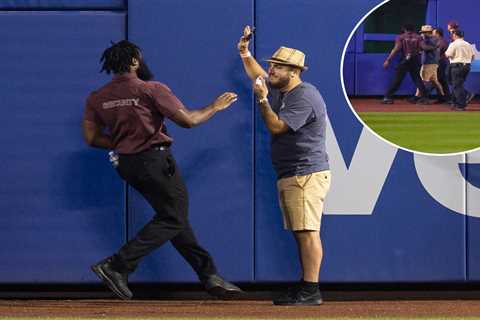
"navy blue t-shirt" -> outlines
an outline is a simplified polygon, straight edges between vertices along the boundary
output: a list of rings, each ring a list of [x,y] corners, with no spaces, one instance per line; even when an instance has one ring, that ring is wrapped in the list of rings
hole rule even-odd
[[[439,45],[439,40],[436,38],[432,36],[426,36],[424,40],[424,43],[429,46],[436,46],[437,48],[432,50],[426,50],[422,52],[422,63],[423,65],[430,64],[438,64],[440,59],[440,50],[441,49],[437,47]]]
[[[270,104],[273,110],[290,128],[287,132],[272,136],[271,145],[271,152],[272,162],[279,179],[287,177],[307,175],[319,171],[329,170],[328,156],[326,150],[326,108],[324,100],[316,88],[309,83],[303,82],[288,93],[284,94],[278,89],[269,87],[269,98]]]

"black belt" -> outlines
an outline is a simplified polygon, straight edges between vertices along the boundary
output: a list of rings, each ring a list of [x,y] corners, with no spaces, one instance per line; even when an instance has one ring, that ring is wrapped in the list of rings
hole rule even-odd
[[[169,149],[170,144],[155,144],[150,147],[150,150],[164,151]]]
[[[470,66],[470,63],[452,63],[449,65],[454,66]]]

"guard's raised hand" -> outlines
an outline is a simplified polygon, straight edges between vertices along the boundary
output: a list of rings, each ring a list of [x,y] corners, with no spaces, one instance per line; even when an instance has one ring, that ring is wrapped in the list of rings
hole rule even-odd
[[[226,92],[224,93],[218,97],[217,97],[213,103],[214,108],[218,111],[223,110],[227,108],[233,103],[237,100],[237,94],[232,92]]]

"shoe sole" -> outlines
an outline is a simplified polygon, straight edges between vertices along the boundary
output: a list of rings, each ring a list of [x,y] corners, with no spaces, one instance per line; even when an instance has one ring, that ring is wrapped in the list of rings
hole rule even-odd
[[[235,298],[242,294],[244,292],[241,290],[227,290],[222,287],[218,286],[211,288],[207,290],[208,294],[217,298],[224,300],[230,300]]]
[[[286,303],[281,302],[277,302],[273,301],[273,304],[277,306],[317,306],[322,304],[324,302],[321,300],[315,300],[317,301],[304,302]]]
[[[118,289],[114,283],[108,277],[103,271],[101,267],[97,265],[95,265],[91,267],[92,271],[106,284],[108,288],[120,298],[123,300],[129,300],[133,297],[127,295]]]

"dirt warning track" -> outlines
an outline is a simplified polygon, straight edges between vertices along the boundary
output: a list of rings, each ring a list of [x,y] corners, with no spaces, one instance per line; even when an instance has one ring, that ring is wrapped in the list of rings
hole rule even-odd
[[[270,301],[224,301],[206,300],[176,301],[154,300],[141,300],[123,301],[111,299],[97,300],[0,300],[0,317],[100,317],[104,318],[113,317],[236,317],[263,318],[293,318],[298,319],[310,317],[465,317],[480,316],[480,300],[426,300],[404,301],[365,301],[325,302],[322,306],[312,307],[281,307],[273,306]]]

